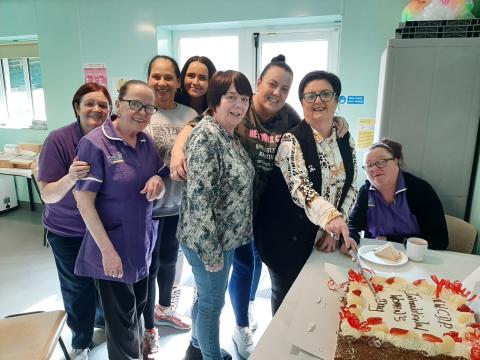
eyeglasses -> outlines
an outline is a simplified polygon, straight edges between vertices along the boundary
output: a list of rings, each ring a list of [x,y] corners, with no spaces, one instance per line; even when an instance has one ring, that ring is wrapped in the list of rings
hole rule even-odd
[[[310,92],[303,94],[303,98],[306,102],[310,103],[314,103],[316,100],[318,96],[322,101],[327,102],[331,101],[334,97],[336,92],[328,90],[325,90],[320,92],[321,93]]]
[[[373,163],[369,163],[362,166],[362,169],[367,170],[365,171],[372,170],[375,165],[378,168],[384,168],[387,164],[387,162],[391,160],[395,160],[395,158],[389,158],[387,159],[381,159]]]
[[[131,100],[123,99],[119,98],[118,100],[128,102],[129,108],[132,110],[137,111],[141,111],[142,107],[144,109],[146,114],[151,115],[155,114],[158,110],[159,109],[155,106],[151,105],[145,105],[141,102],[137,100]]]
[[[236,103],[239,98],[242,104],[243,105],[249,105],[250,101],[250,97],[246,96],[232,95],[223,95],[223,97],[227,102],[232,103]]]

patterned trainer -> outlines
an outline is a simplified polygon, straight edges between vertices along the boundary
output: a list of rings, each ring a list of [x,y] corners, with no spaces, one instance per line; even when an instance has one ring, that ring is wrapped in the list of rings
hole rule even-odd
[[[154,329],[146,329],[144,333],[143,346],[144,344],[144,352],[147,356],[156,353],[160,350],[159,338],[158,333],[156,328],[152,328]]]
[[[154,318],[155,322],[154,322],[156,326],[169,326],[179,330],[187,331],[191,329],[190,323],[175,311],[170,308],[166,308],[162,310],[159,305],[156,305],[154,311]]]

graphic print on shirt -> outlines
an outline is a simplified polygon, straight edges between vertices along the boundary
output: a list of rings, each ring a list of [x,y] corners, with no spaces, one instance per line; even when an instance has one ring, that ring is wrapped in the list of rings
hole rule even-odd
[[[151,127],[152,137],[154,140],[156,147],[161,158],[168,166],[170,162],[171,156],[171,151],[173,147],[175,141],[183,126],[179,125],[167,124],[153,125],[152,123]]]
[[[269,172],[273,168],[273,164],[275,152],[277,146],[281,138],[281,134],[276,134],[272,135],[265,132],[262,132],[255,129],[250,129],[248,133],[249,138],[253,140],[251,142],[255,144],[255,151],[256,155],[254,159],[253,158],[255,168],[258,169]]]

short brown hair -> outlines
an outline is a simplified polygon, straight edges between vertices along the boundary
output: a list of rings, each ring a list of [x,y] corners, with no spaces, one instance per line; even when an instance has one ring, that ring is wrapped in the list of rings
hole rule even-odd
[[[74,110],[75,118],[79,119],[75,106],[79,106],[83,96],[87,94],[92,92],[101,91],[107,99],[110,106],[110,111],[112,108],[112,101],[108,89],[104,86],[94,82],[87,82],[80,86],[74,95],[72,101],[72,106]]]
[[[222,96],[226,94],[231,85],[233,84],[237,92],[241,95],[251,97],[253,93],[250,82],[245,75],[240,72],[232,70],[226,71],[217,71],[209,82],[209,86],[207,92],[207,99],[210,113],[214,111],[220,103]]]

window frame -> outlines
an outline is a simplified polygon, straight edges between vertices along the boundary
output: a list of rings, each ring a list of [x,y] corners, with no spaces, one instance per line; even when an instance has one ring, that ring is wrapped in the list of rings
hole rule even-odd
[[[37,114],[33,98],[33,93],[31,75],[30,59],[37,59],[41,64],[41,58],[38,56],[32,56],[28,57],[16,56],[17,57],[0,58],[0,98],[1,106],[5,107],[6,120],[0,119],[0,128],[19,129],[23,129],[27,128],[34,129],[46,129],[47,121],[45,117],[45,128],[41,128],[33,126],[36,120],[43,120]],[[18,125],[18,119],[13,119],[11,105],[8,100],[12,98],[12,90],[10,76],[9,60],[19,60],[23,68],[23,78],[27,100],[28,104],[24,104],[29,107],[30,119],[25,119],[21,125]],[[43,88],[43,80],[42,82],[42,90]]]
[[[223,25],[209,24],[195,24],[195,30],[187,30],[181,29],[172,31],[172,54],[175,59],[179,59],[179,39],[185,37],[190,37],[194,38],[235,35],[239,36],[239,71],[245,74],[254,88],[260,71],[261,61],[261,47],[259,42],[258,47],[259,51],[256,57],[254,34],[257,33],[262,37],[270,35],[275,35],[289,37],[297,37],[299,33],[306,34],[310,33],[315,34],[321,33],[328,37],[329,44],[328,61],[328,70],[338,74],[341,27],[341,21],[332,21],[334,22],[297,25],[281,25],[245,27],[241,28],[236,25],[224,27]],[[254,73],[256,68],[258,68],[258,74]],[[180,67],[184,64],[179,64]]]

